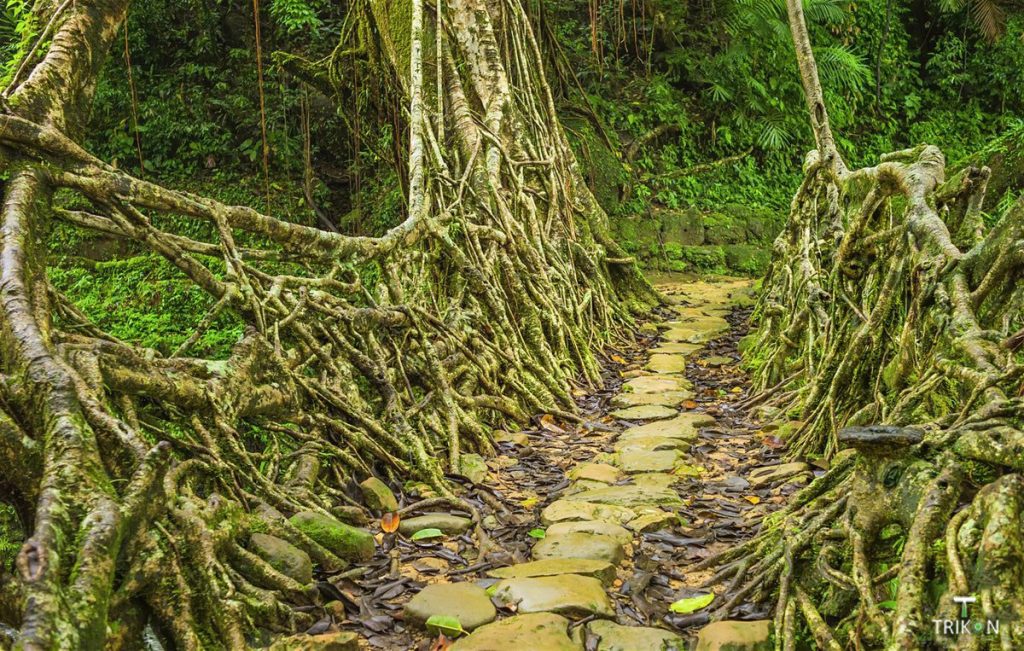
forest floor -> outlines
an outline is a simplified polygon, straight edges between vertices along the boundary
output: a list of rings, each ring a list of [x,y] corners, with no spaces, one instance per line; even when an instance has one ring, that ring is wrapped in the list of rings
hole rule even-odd
[[[398,518],[384,517],[377,557],[360,571],[326,578],[320,586],[337,598],[313,628],[342,628],[373,648],[433,650],[548,649],[622,651],[683,648],[708,620],[706,607],[717,597],[700,586],[711,575],[687,570],[688,566],[756,533],[762,519],[820,471],[803,464],[783,464],[780,459],[783,442],[772,432],[763,430],[738,405],[746,395],[747,379],[739,364],[738,344],[746,331],[752,296],[750,281],[723,278],[700,280],[669,275],[651,279],[672,304],[659,312],[632,350],[609,351],[605,388],[596,394],[577,390],[581,420],[574,424],[541,415],[532,429],[514,433],[497,432],[498,454],[465,476],[451,476],[466,489],[462,496],[475,510],[488,540],[473,536],[471,513],[416,506],[415,500],[432,497],[425,486],[412,487]],[[700,648],[716,648],[715,643],[768,638],[767,611],[746,603],[732,613],[745,622],[722,622],[702,630]]]

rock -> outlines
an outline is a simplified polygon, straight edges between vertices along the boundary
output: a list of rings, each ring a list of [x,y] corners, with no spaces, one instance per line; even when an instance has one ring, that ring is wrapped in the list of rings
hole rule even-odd
[[[713,335],[713,333],[696,327],[697,324],[677,323],[664,332],[662,336],[665,341],[672,342],[697,343],[703,343],[709,340]]]
[[[608,484],[613,484],[623,479],[623,473],[616,467],[608,464],[592,463],[583,463],[576,466],[569,471],[568,475],[571,479],[578,480],[586,480]]]
[[[286,541],[277,537],[260,533],[253,533],[249,541],[249,549],[279,572],[293,579],[303,585],[312,583],[312,561],[306,552]]]
[[[309,511],[297,513],[290,518],[289,522],[316,542],[342,559],[357,561],[368,561],[374,556],[375,544],[372,534],[368,531],[345,524],[329,516]]]
[[[630,392],[620,393],[613,397],[611,401],[611,406],[620,408],[647,405],[676,406],[684,400],[692,398],[694,394],[688,390],[680,390],[676,391],[665,391],[658,393],[634,393]]]
[[[672,374],[681,373],[685,372],[686,366],[686,356],[681,354],[669,354],[657,353],[651,355],[645,367],[647,369],[655,373]]]
[[[771,263],[772,251],[770,247],[745,244],[734,244],[723,247],[726,265],[731,269],[741,273],[753,276],[762,276],[768,269]]]
[[[643,488],[655,490],[666,490],[678,481],[678,477],[674,475],[666,473],[642,473],[631,476],[633,484]]]
[[[359,484],[363,497],[365,503],[371,510],[379,512],[394,512],[398,510],[399,506],[396,497],[389,488],[383,481],[376,477],[371,476]]]
[[[592,615],[609,618],[615,617],[615,609],[602,584],[598,579],[576,575],[561,575],[557,576],[504,579],[494,586],[494,597],[500,602],[508,604],[518,604],[517,611],[521,613],[544,612],[552,612],[573,617],[586,617]],[[535,645],[529,648],[541,648]]]
[[[311,635],[301,634],[278,639],[269,647],[268,651],[359,651],[359,636],[355,633],[347,630],[319,635]]]
[[[618,438],[619,441],[635,438],[650,437],[665,437],[678,438],[691,441],[697,438],[699,428],[712,425],[716,422],[714,418],[705,414],[693,412],[678,414],[675,418],[645,424],[628,428],[622,432]]]
[[[324,609],[326,613],[330,615],[335,623],[339,624],[344,621],[346,614],[345,604],[341,601],[333,600],[324,604]]]
[[[472,583],[462,582],[458,583],[437,583],[426,586],[404,606],[405,620],[421,626],[432,616],[445,616],[456,617],[464,629],[471,630],[493,621],[496,617],[496,609],[483,589]]]
[[[748,478],[751,485],[756,488],[764,486],[792,477],[792,476],[811,471],[811,467],[808,464],[800,462],[793,462],[772,466],[759,467],[754,469],[749,473]]]
[[[409,536],[422,529],[435,528],[448,535],[456,535],[466,532],[472,525],[472,521],[466,518],[445,513],[429,513],[423,515],[401,520],[399,524],[399,531],[402,535]]]
[[[548,558],[492,570],[488,572],[489,576],[500,579],[523,578],[572,574],[591,577],[599,579],[603,584],[608,585],[616,578],[616,566],[610,562],[588,558]]]
[[[635,519],[627,523],[627,527],[637,533],[641,533],[655,531],[673,526],[680,522],[678,514],[666,511],[659,511],[642,515]]]
[[[597,646],[597,651],[684,651],[684,642],[680,637],[667,630],[651,627],[645,627],[623,626],[610,621],[596,620],[588,624],[588,633],[601,638]]]
[[[620,409],[610,412],[610,415],[616,418],[626,420],[653,420],[670,418],[674,416],[679,412],[675,409],[661,405],[641,405]]]
[[[735,359],[724,356],[711,356],[702,360],[705,366],[715,368],[728,365],[735,363]]]
[[[681,342],[664,342],[650,351],[652,355],[680,355],[685,357],[702,348],[700,344]]]
[[[628,485],[621,485],[617,486],[609,486],[580,493],[571,496],[571,501],[595,502],[603,504],[633,508],[634,507],[650,505],[681,505],[682,501],[678,494],[673,490],[666,488],[656,489],[648,486]]]
[[[658,472],[671,472],[674,468],[679,459],[679,452],[675,450],[656,451],[640,450],[628,450],[619,454],[618,464],[621,469],[628,474]]]
[[[613,537],[599,534],[577,532],[558,534],[549,534],[535,544],[531,553],[534,560],[559,559],[588,559],[608,562],[616,565],[622,561],[625,556],[625,550],[623,544]]]
[[[595,520],[621,524],[638,517],[634,510],[622,507],[603,504],[560,499],[547,506],[542,512],[541,519],[543,524],[548,525],[564,521]]]
[[[510,649],[554,651],[583,651],[582,644],[571,639],[567,633],[569,621],[563,617],[550,613],[534,613],[517,615],[482,627],[467,637],[458,640],[450,647],[450,651],[506,651]]]
[[[667,450],[678,450],[684,452],[691,448],[690,441],[680,438],[660,436],[647,436],[645,437],[630,437],[616,442],[614,448],[616,452],[621,452],[631,450],[646,450],[650,451]]]
[[[521,432],[511,433],[497,429],[494,433],[493,440],[498,443],[503,442],[509,442],[521,446],[526,447],[530,445],[530,440],[528,435]]]
[[[574,481],[564,492],[561,496],[565,497],[591,490],[605,487],[609,485],[607,482],[602,482],[583,479]]]
[[[768,651],[772,649],[771,636],[771,620],[741,621],[723,620],[706,625],[699,631],[696,644],[695,651]]]
[[[645,393],[656,393],[680,391],[692,388],[692,383],[681,377],[658,375],[648,375],[634,378],[622,384],[622,392]]]
[[[481,483],[485,481],[488,475],[488,469],[483,457],[478,454],[472,453],[466,453],[459,456],[459,473],[475,484]]]
[[[658,210],[654,217],[659,218],[661,225],[661,237],[663,241],[677,243],[683,245],[699,245],[704,244],[705,236],[704,215],[696,208],[688,208],[686,209],[666,209]]]
[[[546,534],[552,536],[576,532],[598,534],[613,537],[623,545],[627,545],[632,542],[633,536],[627,529],[620,525],[609,522],[599,521],[584,521],[561,522],[553,524],[547,528]]]

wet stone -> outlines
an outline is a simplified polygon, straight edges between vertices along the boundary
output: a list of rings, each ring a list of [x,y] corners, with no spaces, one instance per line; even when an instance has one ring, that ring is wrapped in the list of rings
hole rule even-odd
[[[597,646],[597,651],[682,651],[685,647],[683,640],[675,634],[667,630],[651,627],[637,627],[620,625],[610,621],[598,620],[588,624],[588,632],[593,636],[599,637],[600,641]]]
[[[356,633],[347,631],[340,631],[318,635],[312,635],[300,634],[278,639],[269,647],[268,651],[359,651],[359,637]]]
[[[559,559],[591,559],[616,564],[620,563],[625,556],[625,550],[623,544],[614,537],[606,535],[578,532],[559,534],[549,534],[534,545],[531,553],[534,560]]]
[[[431,513],[401,520],[399,524],[399,531],[402,535],[410,536],[417,531],[424,529],[435,528],[448,535],[456,535],[466,532],[472,525],[472,521],[466,518],[445,513]]]
[[[382,512],[395,512],[399,508],[397,500],[394,494],[384,482],[376,477],[370,477],[359,484],[365,504],[373,511]]]
[[[679,459],[679,452],[674,450],[661,451],[629,450],[619,454],[618,464],[621,469],[628,474],[658,472],[671,472],[674,468]]]
[[[633,536],[627,529],[620,525],[609,522],[584,520],[582,521],[560,522],[547,527],[546,533],[551,536],[577,532],[598,534],[613,537],[623,545],[627,545],[632,542]]]
[[[678,355],[687,356],[703,347],[701,344],[682,342],[664,342],[650,351],[652,355]]]
[[[642,473],[631,476],[633,484],[640,487],[656,490],[663,490],[669,488],[679,480],[677,476],[667,473]]]
[[[694,394],[690,391],[686,390],[679,390],[675,391],[665,391],[657,393],[632,393],[630,392],[618,394],[612,398],[611,403],[612,407],[625,407],[651,405],[672,406],[676,406],[684,400],[692,398]]]
[[[405,605],[404,612],[406,620],[421,626],[432,616],[448,616],[457,618],[464,629],[471,630],[493,621],[496,617],[496,609],[483,589],[472,583],[440,583],[429,585],[418,593]]]
[[[693,412],[679,414],[674,418],[628,428],[620,434],[618,441],[634,438],[657,436],[679,438],[693,440],[697,438],[699,428],[712,425],[716,422],[711,416]]]
[[[626,392],[641,393],[655,393],[679,391],[692,388],[691,382],[681,377],[658,375],[648,375],[635,378],[628,381],[623,384],[622,390]]]
[[[567,521],[594,520],[622,524],[636,518],[636,512],[628,508],[611,505],[561,499],[549,505],[543,510],[541,515],[542,523],[546,525]]]
[[[304,586],[312,582],[312,562],[307,553],[288,542],[276,537],[260,533],[255,533],[250,537],[249,549],[279,572],[293,579]]]
[[[733,358],[722,356],[711,356],[704,359],[703,362],[707,367],[719,367],[736,363]]]
[[[768,620],[742,621],[725,620],[711,623],[705,626],[699,631],[695,648],[696,651],[768,651],[772,649],[771,636],[772,623]]]
[[[655,373],[670,374],[683,373],[686,369],[686,357],[679,354],[673,354],[655,353],[650,356],[645,368]]]
[[[372,534],[368,531],[345,524],[327,515],[309,511],[298,512],[290,518],[289,522],[316,542],[340,558],[347,560],[368,561],[373,557],[375,550],[375,542]]]
[[[621,452],[631,450],[646,450],[650,451],[669,450],[677,450],[685,452],[690,449],[690,441],[679,438],[660,436],[646,436],[644,437],[632,437],[621,440],[615,443],[614,448],[616,452]]]
[[[595,578],[576,575],[561,575],[546,577],[537,577],[503,580],[494,586],[494,596],[499,602],[507,604],[516,604],[519,613],[552,612],[572,617],[587,617],[592,615],[609,618],[615,617],[615,609],[601,582]],[[529,648],[543,648],[536,645]]]
[[[537,613],[516,615],[482,627],[467,637],[458,640],[450,647],[450,651],[506,651],[510,649],[557,651],[583,651],[582,643],[571,639],[567,633],[569,622],[566,618],[550,613]]]
[[[659,511],[645,514],[627,523],[627,527],[637,533],[642,533],[656,531],[673,526],[679,523],[679,517],[674,513],[666,511]]]
[[[492,570],[488,572],[489,576],[501,579],[524,578],[570,574],[593,577],[599,579],[603,584],[608,585],[613,581],[616,575],[616,566],[611,562],[589,558],[548,558]]]
[[[748,476],[751,485],[755,487],[765,486],[781,480],[789,478],[799,474],[811,472],[811,468],[808,464],[800,462],[791,462],[772,466],[760,467],[752,470]]]
[[[627,485],[620,485],[596,489],[573,495],[571,499],[575,501],[595,502],[603,504],[628,507],[633,507],[651,505],[678,505],[683,503],[677,492],[668,488],[657,489],[649,486]]]
[[[671,418],[677,414],[677,410],[663,405],[640,405],[636,406],[620,409],[611,412],[610,415],[616,418],[626,420],[651,420]]]
[[[616,467],[608,464],[594,463],[583,463],[578,465],[569,471],[568,475],[571,479],[578,480],[586,480],[611,484],[620,481],[623,477],[623,473]]]

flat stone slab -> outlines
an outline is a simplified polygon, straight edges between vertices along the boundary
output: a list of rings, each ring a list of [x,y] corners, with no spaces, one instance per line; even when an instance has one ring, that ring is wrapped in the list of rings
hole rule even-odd
[[[541,518],[543,524],[548,525],[568,521],[603,521],[621,525],[637,517],[638,513],[628,508],[605,504],[566,499],[561,499],[549,505],[542,511]]]
[[[631,407],[620,409],[610,412],[610,415],[616,418],[626,420],[654,420],[671,418],[679,412],[675,409],[661,405],[639,405]]]
[[[422,626],[432,615],[457,617],[464,630],[470,630],[491,622],[496,618],[496,609],[484,590],[473,583],[463,582],[459,583],[440,583],[428,585],[411,599],[404,607],[405,620]]]
[[[653,505],[678,505],[683,503],[676,491],[667,488],[657,489],[649,486],[627,485],[620,485],[591,490],[571,496],[570,500],[577,501],[594,502],[611,505],[627,507],[633,507]]]
[[[680,453],[674,450],[658,451],[636,450],[628,450],[619,454],[618,464],[621,469],[628,474],[658,472],[671,472],[679,461]]]
[[[685,452],[690,448],[690,444],[689,440],[676,437],[656,436],[644,436],[642,437],[629,437],[616,442],[614,448],[616,452],[621,452],[631,450],[647,450],[651,451],[664,450],[679,450]]]
[[[634,485],[641,487],[658,490],[667,489],[679,481],[679,477],[675,475],[667,473],[643,473],[630,476]]]
[[[670,342],[703,343],[709,340],[716,333],[700,329],[691,324],[675,324],[662,334],[663,340]]]
[[[423,529],[436,528],[448,535],[456,535],[466,532],[473,523],[470,519],[445,513],[431,513],[401,520],[399,524],[399,530],[402,535],[409,536]]]
[[[620,393],[612,398],[611,403],[612,407],[628,407],[646,405],[659,405],[673,407],[677,406],[683,401],[693,397],[693,392],[688,390],[679,390],[675,391],[665,391],[657,393],[638,393],[628,392]]]
[[[361,647],[360,642],[361,638],[358,634],[350,631],[338,631],[315,635],[301,634],[278,638],[266,651],[359,651]]]
[[[620,469],[610,464],[594,463],[583,463],[576,466],[568,472],[569,479],[580,480],[586,480],[610,484],[618,482],[623,478],[623,474]]]
[[[493,587],[494,596],[500,603],[517,604],[517,613],[552,612],[572,617],[587,617],[592,615],[605,618],[614,618],[615,609],[601,582],[596,578],[577,575],[561,575],[557,576],[504,579]],[[544,648],[534,643],[526,648],[537,649]],[[501,649],[509,648],[507,644]]]
[[[547,535],[559,535],[576,532],[598,534],[613,537],[623,545],[629,545],[633,539],[633,534],[622,526],[611,522],[582,520],[582,521],[561,522],[550,525],[546,531]]]
[[[682,342],[663,342],[658,346],[650,350],[651,354],[669,354],[687,356],[702,348],[701,344]]]
[[[687,390],[692,388],[692,383],[682,377],[678,377],[659,375],[649,375],[633,378],[622,384],[622,392],[645,393],[657,393]]]
[[[699,631],[695,648],[696,651],[768,651],[773,648],[770,640],[772,627],[771,620],[740,621],[724,620],[706,625]]]
[[[501,579],[524,578],[570,574],[593,577],[598,579],[607,586],[616,578],[616,568],[613,563],[589,558],[548,558],[496,569],[488,571],[488,576]]]
[[[680,522],[679,517],[674,513],[666,511],[658,511],[644,514],[626,524],[626,526],[633,531],[637,533],[641,533],[660,530],[674,525]]]
[[[467,637],[458,640],[450,647],[450,651],[503,651],[510,649],[557,651],[583,651],[582,642],[572,640],[567,633],[569,622],[566,618],[550,613],[537,613],[516,615],[482,627]]]
[[[724,356],[711,356],[702,360],[705,366],[712,367],[719,367],[734,364],[736,360],[732,358]]]
[[[588,624],[588,631],[591,635],[599,637],[600,641],[597,646],[597,651],[682,651],[685,647],[683,639],[671,632],[660,628],[624,626],[610,621],[596,620]]]
[[[679,414],[674,418],[645,424],[628,428],[621,433],[618,440],[656,436],[693,440],[697,438],[699,428],[712,425],[716,422],[714,418],[705,414],[689,412]]]
[[[589,559],[607,562],[617,565],[625,558],[625,550],[623,544],[614,537],[600,534],[580,532],[571,532],[560,534],[548,534],[534,545],[531,553],[534,560],[559,559]]]
[[[686,356],[679,354],[666,354],[658,353],[650,356],[645,368],[655,373],[670,374],[685,373],[686,365]]]
[[[748,480],[753,487],[760,487],[803,473],[811,472],[811,468],[808,464],[801,462],[791,462],[772,466],[768,466],[756,468],[751,471],[748,476]]]

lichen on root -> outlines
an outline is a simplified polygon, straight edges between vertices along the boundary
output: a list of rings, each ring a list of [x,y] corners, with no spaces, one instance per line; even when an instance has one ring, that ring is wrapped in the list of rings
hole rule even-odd
[[[2,480],[29,531],[0,612],[18,632],[10,642],[20,649],[137,647],[142,623],[149,622],[179,649],[242,648],[258,633],[289,634],[307,618],[293,608],[318,600],[316,590],[289,577],[246,547],[252,532],[268,533],[307,553],[321,571],[339,570],[350,560],[283,516],[301,512],[344,517],[352,512],[344,489],[349,478],[374,474],[419,478],[453,501],[444,473],[467,451],[490,452],[489,426],[543,411],[574,419],[569,380],[600,383],[596,350],[657,297],[608,234],[607,220],[584,183],[556,116],[541,54],[520,0],[389,3],[410,10],[405,36],[388,31],[395,21],[375,24],[381,41],[363,45],[388,66],[410,103],[409,215],[382,237],[353,237],[287,222],[248,207],[228,205],[130,176],[80,147],[96,77],[129,7],[128,0],[36,2],[38,24],[51,24],[51,36],[25,63],[26,73],[5,92],[0,124],[4,240],[0,258],[0,362],[3,368],[0,458],[19,462]],[[43,243],[53,219],[133,242],[163,257],[210,297],[210,315],[176,353],[167,357],[116,339],[94,325],[48,281]],[[189,357],[188,350],[220,313],[232,313],[246,328],[226,362]],[[203,224],[213,236],[202,240],[174,231],[175,219]],[[381,20],[380,3],[357,3],[363,21]],[[75,211],[53,205],[57,190],[75,196]]]

